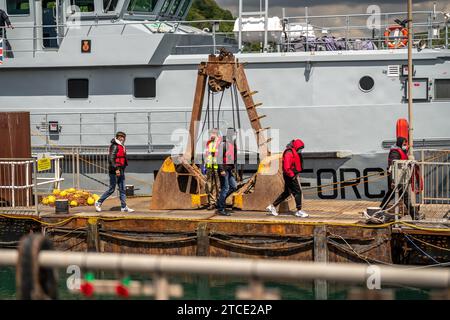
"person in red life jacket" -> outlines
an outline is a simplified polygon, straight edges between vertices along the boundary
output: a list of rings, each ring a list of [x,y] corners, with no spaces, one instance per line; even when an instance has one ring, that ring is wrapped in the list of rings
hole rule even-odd
[[[283,176],[285,184],[284,190],[275,201],[266,208],[269,214],[276,216],[278,215],[276,208],[280,203],[288,198],[292,194],[295,199],[297,211],[295,216],[305,218],[309,216],[306,212],[302,211],[302,195],[301,186],[298,179],[298,176],[303,169],[303,158],[301,153],[304,148],[303,140],[297,139],[291,141],[286,147],[285,151],[283,153],[282,164],[283,168]]]
[[[117,132],[115,138],[111,140],[111,144],[109,150],[108,163],[109,161],[109,177],[110,179],[109,188],[99,199],[95,204],[95,208],[97,212],[100,212],[102,203],[110,196],[114,193],[117,184],[120,193],[121,209],[122,212],[134,212],[134,210],[128,207],[126,203],[125,182],[125,169],[128,164],[126,154],[126,149],[124,145],[126,138],[126,134],[123,132]]]
[[[402,137],[398,137],[395,145],[391,147],[388,157],[388,177],[387,175],[388,183],[388,190],[381,203],[380,207],[384,210],[387,206],[390,201],[394,199],[394,183],[392,177],[392,166],[394,161],[399,160],[408,160],[408,146],[407,139]],[[415,219],[415,208],[411,204],[407,190],[403,197],[403,201],[410,214],[413,219]],[[399,194],[402,195],[404,190],[402,186],[399,186]]]
[[[232,214],[225,210],[226,204],[226,198],[234,192],[237,188],[237,184],[236,180],[234,176],[235,162],[235,145],[236,133],[234,128],[228,128],[226,137],[223,137],[218,149],[218,169],[220,181],[220,191],[217,200],[217,209],[216,213],[220,215],[224,215],[228,216]]]

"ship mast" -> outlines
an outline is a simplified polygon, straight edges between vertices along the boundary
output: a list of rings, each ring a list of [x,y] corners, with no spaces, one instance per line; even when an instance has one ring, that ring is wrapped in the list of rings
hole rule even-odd
[[[408,0],[408,9],[407,7],[408,15],[408,116],[409,128],[408,137],[409,149],[408,156],[409,154],[409,159],[414,160],[413,147],[413,103],[412,99],[413,75],[412,50],[413,41],[412,34],[412,0]]]

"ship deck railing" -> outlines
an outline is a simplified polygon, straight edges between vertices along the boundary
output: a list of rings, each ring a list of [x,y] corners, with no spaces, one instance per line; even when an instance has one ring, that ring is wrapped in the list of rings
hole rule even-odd
[[[178,131],[183,130],[188,132],[191,114],[191,110],[178,110],[169,107],[164,110],[138,111],[94,112],[64,112],[32,113],[30,120],[32,144],[36,146],[75,146],[92,145],[94,141],[104,141],[109,141],[109,137],[113,137],[119,128],[127,129],[131,148],[135,145],[139,145],[140,152],[151,153],[156,152],[165,146],[169,150],[174,147],[171,136]],[[219,121],[215,124],[220,128],[226,128],[232,125],[225,118],[225,114],[230,112],[229,107],[220,109]],[[49,128],[51,123],[56,123],[59,132],[51,132]],[[206,135],[208,130],[204,129],[202,133]],[[204,120],[206,110],[201,115]],[[58,142],[53,142],[56,137]]]
[[[282,19],[284,26],[283,30],[270,30],[265,22],[263,30],[248,31],[243,29],[243,23],[238,23],[238,30],[233,27],[236,20],[206,20],[184,21],[128,21],[119,19],[115,22],[97,21],[93,22],[84,20],[78,24],[74,23],[68,23],[61,25],[36,25],[30,26],[16,25],[15,29],[32,29],[33,36],[25,37],[6,37],[12,45],[13,53],[24,52],[41,52],[57,50],[59,45],[67,38],[71,37],[70,29],[85,28],[85,36],[89,36],[93,29],[122,26],[118,32],[122,35],[127,27],[140,25],[155,33],[200,34],[207,36],[208,41],[201,44],[178,44],[174,49],[174,54],[182,54],[188,49],[199,48],[208,53],[217,53],[221,47],[227,47],[230,51],[243,53],[258,52],[286,52],[293,51],[292,46],[297,41],[292,41],[290,34],[298,34],[299,30],[291,30],[291,26],[297,24],[304,24],[306,28],[305,32],[313,31],[321,34],[314,39],[306,39],[306,47],[301,51],[316,51],[325,50],[320,39],[322,35],[343,39],[345,43],[344,50],[361,50],[356,46],[359,41],[367,40],[376,44],[376,50],[391,50],[387,45],[383,34],[385,29],[395,24],[394,19],[406,20],[407,12],[374,12],[376,13],[339,15],[283,16]],[[448,13],[429,11],[413,11],[413,44],[419,48],[449,48]],[[245,42],[242,35],[248,33],[261,33],[261,41],[256,43]],[[58,35],[51,37],[39,36],[37,30],[43,28],[56,28]],[[28,49],[15,50],[13,45],[19,41],[32,41],[33,45]],[[42,42],[53,40],[58,41],[58,47],[44,48]],[[267,39],[270,33],[275,35],[275,40],[271,42]],[[403,36],[393,37],[388,38],[393,41],[402,40]],[[0,34],[7,28],[0,27]],[[5,47],[5,53],[12,51]],[[221,42],[224,38],[228,38],[227,42]],[[241,15],[238,19],[244,19]],[[81,34],[77,32],[77,38]],[[307,29],[311,26],[312,30]]]
[[[39,190],[46,189],[49,185],[50,189],[59,188],[64,179],[60,174],[61,164],[63,157],[62,155],[54,155],[36,154],[31,158],[0,158],[0,213],[21,214],[39,216],[39,202],[38,198]]]
[[[420,159],[414,160],[406,160],[394,161],[392,173],[392,180],[395,187],[400,186],[396,191],[392,198],[394,203],[392,207],[388,204],[384,210],[389,211],[391,208],[395,210],[396,219],[400,221],[400,217],[411,213],[411,206],[416,206],[416,210],[418,211],[417,218],[421,215],[431,222],[437,220],[448,221],[450,210],[450,150],[420,150]],[[407,188],[404,186],[412,186]],[[405,197],[407,201],[403,201]]]

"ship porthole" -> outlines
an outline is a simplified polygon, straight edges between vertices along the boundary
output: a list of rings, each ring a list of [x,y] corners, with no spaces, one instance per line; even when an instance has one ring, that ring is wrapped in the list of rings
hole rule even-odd
[[[359,88],[364,92],[369,92],[373,89],[374,85],[374,80],[372,77],[368,76],[364,76],[360,79],[359,84]]]

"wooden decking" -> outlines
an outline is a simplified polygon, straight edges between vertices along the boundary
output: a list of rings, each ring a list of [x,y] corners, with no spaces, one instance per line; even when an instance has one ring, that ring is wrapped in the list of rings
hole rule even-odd
[[[76,216],[80,218],[87,218],[91,217],[101,218],[148,219],[161,219],[202,221],[207,220],[211,221],[284,223],[307,224],[332,224],[353,225],[358,224],[365,225],[366,221],[363,216],[363,211],[368,207],[375,207],[379,205],[379,202],[368,201],[344,200],[305,200],[303,210],[307,212],[310,216],[307,218],[301,218],[295,217],[293,212],[282,212],[277,216],[268,215],[264,212],[234,210],[231,216],[224,216],[216,215],[214,210],[208,210],[202,209],[194,210],[150,210],[151,197],[134,197],[127,200],[129,206],[136,211],[132,213],[124,213],[120,211],[120,201],[116,198],[111,198],[105,201],[102,207],[102,212],[99,213],[95,211],[94,207],[80,207],[70,208],[70,216]],[[425,221],[412,221],[409,216],[405,216],[400,220],[410,223],[421,225],[434,224],[436,227],[445,229],[450,227],[450,222],[448,219],[450,205],[421,205],[421,213],[425,214]],[[54,208],[46,206],[41,209],[41,218],[63,218],[69,215],[54,214]]]
[[[450,205],[448,204],[428,204],[424,205],[421,205],[420,212],[424,214],[425,216],[425,220],[431,222],[444,222],[446,221],[450,223]]]
[[[378,202],[362,201],[346,201],[324,200],[305,200],[303,209],[311,215],[307,218],[301,218],[295,217],[293,213],[280,213],[278,217],[268,215],[264,212],[244,211],[234,210],[231,216],[224,216],[216,215],[213,210],[151,210],[150,205],[151,197],[137,197],[127,199],[128,205],[136,211],[132,213],[124,213],[120,212],[120,204],[118,199],[114,198],[106,200],[102,207],[102,212],[97,213],[93,207],[82,207],[70,208],[70,214],[80,217],[106,217],[111,218],[115,217],[119,218],[123,217],[129,219],[135,218],[138,219],[143,217],[148,218],[171,219],[204,220],[257,221],[295,223],[310,222],[329,222],[349,224],[361,223],[365,223],[363,218],[362,213],[367,207],[376,206]],[[43,207],[41,217],[54,217],[61,216],[54,213],[54,208],[50,207]]]

